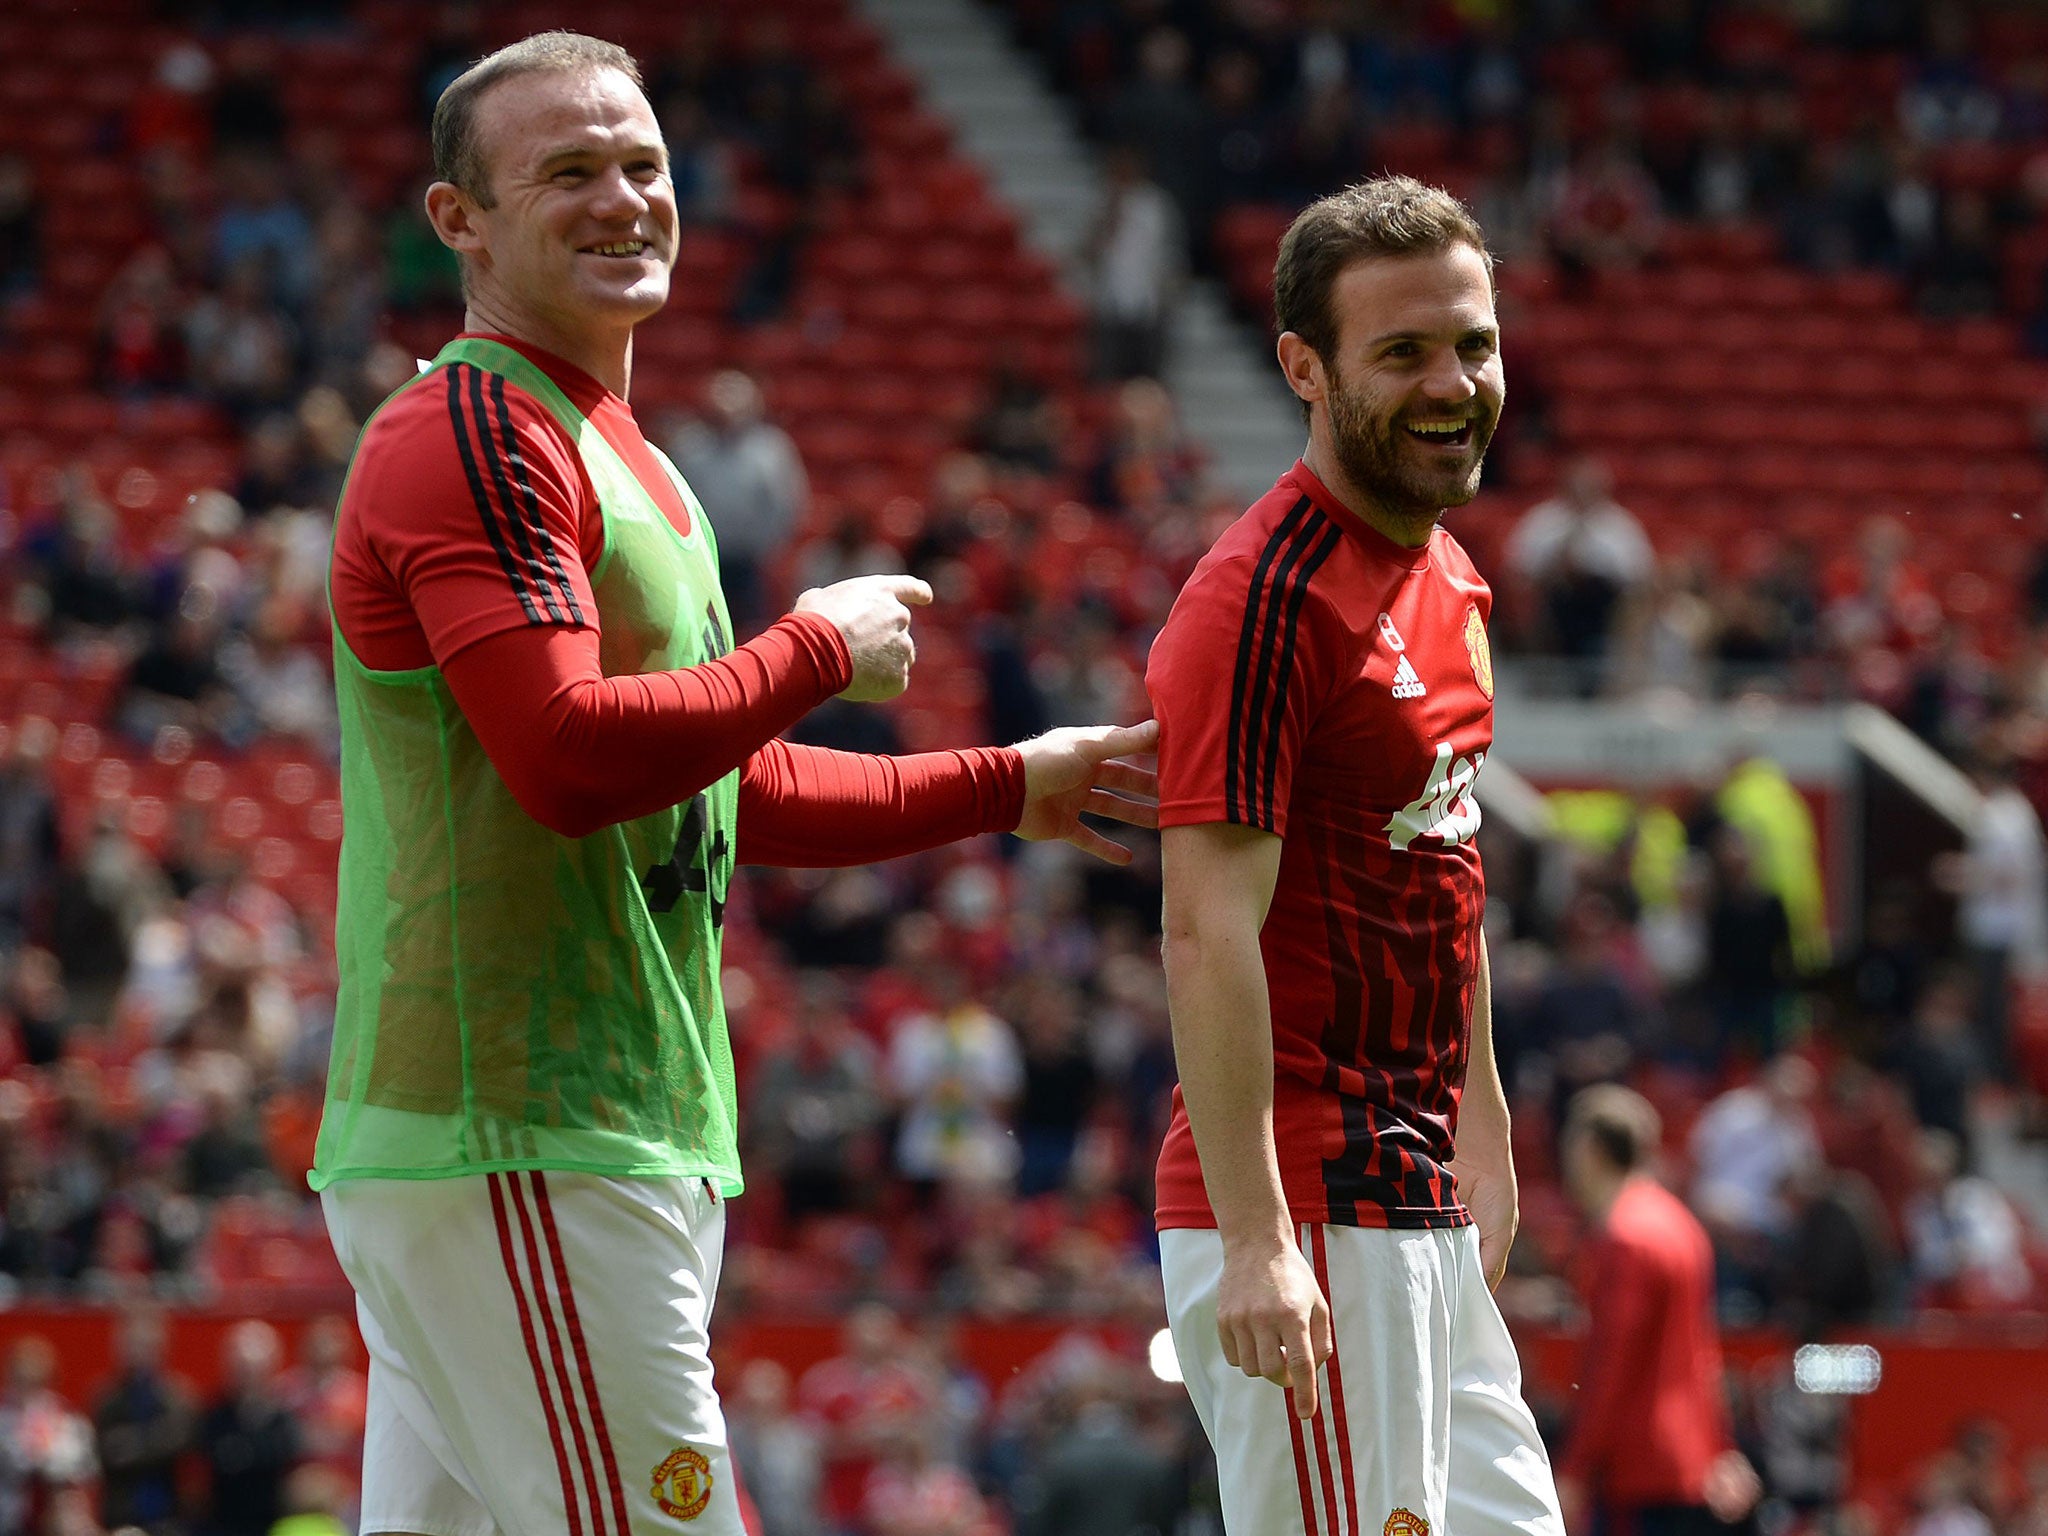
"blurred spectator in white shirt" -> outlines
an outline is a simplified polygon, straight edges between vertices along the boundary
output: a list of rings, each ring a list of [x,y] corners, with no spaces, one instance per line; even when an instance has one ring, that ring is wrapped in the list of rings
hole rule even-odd
[[[1974,815],[1964,850],[1936,862],[1935,880],[1958,895],[1957,935],[1971,955],[1977,981],[1975,1011],[1984,1066],[1996,1076],[2009,1065],[2010,989],[2015,979],[2039,978],[2048,968],[2048,846],[2037,811],[2015,782],[2012,762],[2001,747],[1990,745],[1979,755],[1972,776],[1984,799]]]
[[[724,370],[710,379],[698,417],[672,431],[665,446],[710,519],[717,540],[722,581],[737,632],[735,640],[753,632],[769,601],[762,587],[765,568],[782,551],[809,506],[809,481],[796,445],[785,431],[767,420],[761,391],[753,379],[739,370]]]
[[[1184,276],[1186,241],[1182,220],[1171,195],[1149,178],[1139,151],[1121,146],[1106,157],[1108,179],[1105,200],[1086,244],[1085,255],[1091,270],[1097,370],[1104,378],[1158,377],[1164,367],[1167,333]]]
[[[1656,570],[1655,553],[1639,520],[1613,499],[1610,473],[1601,461],[1587,456],[1571,463],[1556,494],[1528,509],[1509,538],[1506,555],[1513,574],[1534,588],[1540,604],[1540,637],[1545,649],[1596,669],[1603,665],[1624,601],[1648,585]]]

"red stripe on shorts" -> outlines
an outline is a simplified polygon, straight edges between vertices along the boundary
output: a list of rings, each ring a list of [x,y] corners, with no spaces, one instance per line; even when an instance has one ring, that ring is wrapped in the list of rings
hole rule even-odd
[[[1345,1536],[1346,1526],[1339,1518],[1332,1460],[1329,1447],[1329,1411],[1326,1403],[1319,1399],[1317,1411],[1312,1420],[1315,1435],[1314,1446],[1326,1520],[1334,1536]],[[1318,1274],[1318,1287],[1324,1290],[1327,1303],[1326,1281]],[[1357,1522],[1353,1518],[1348,1527],[1351,1536],[1355,1536]],[[1320,1229],[1312,1225],[1307,1230],[1320,1237]],[[1334,1345],[1334,1319],[1332,1333]]]
[[[629,1536],[631,1528],[617,1466],[566,1264],[545,1181],[539,1169],[530,1174],[548,1245],[594,1431],[607,1474],[619,1536]]]
[[[1338,1449],[1346,1509],[1353,1536],[1359,1532],[1352,1445],[1348,1428],[1337,1347],[1336,1306],[1331,1293],[1326,1248],[1326,1234],[1323,1226],[1314,1223],[1310,1226],[1313,1267],[1318,1284],[1331,1311],[1331,1334],[1332,1352],[1327,1364],[1329,1409]]]
[[[520,1325],[555,1454],[571,1536],[582,1536],[582,1522],[574,1490],[566,1447],[544,1363],[539,1350],[530,1301],[522,1287],[499,1174],[490,1173],[487,1178],[505,1268],[519,1314]]]
[[[607,1529],[602,1500],[597,1491],[597,1473],[592,1458],[584,1416],[577,1412],[575,1398],[554,1313],[549,1301],[533,1220],[516,1173],[509,1179],[514,1209],[518,1215],[536,1302],[539,1306],[556,1375],[575,1442],[584,1487],[588,1490],[592,1530],[599,1536],[605,1536]],[[622,1526],[616,1536],[628,1536],[630,1527]],[[565,1483],[565,1500],[571,1491]]]
[[[1307,1456],[1301,1422],[1294,1410],[1291,1392],[1285,1390],[1280,1394],[1282,1409],[1288,1420],[1301,1505],[1305,1536],[1322,1536],[1316,1514],[1310,1474],[1307,1465]]]

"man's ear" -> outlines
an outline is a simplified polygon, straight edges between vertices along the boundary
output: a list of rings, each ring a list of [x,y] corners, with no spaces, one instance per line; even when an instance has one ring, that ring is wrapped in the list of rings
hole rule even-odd
[[[1279,336],[1276,343],[1276,354],[1284,376],[1292,390],[1301,401],[1311,404],[1325,400],[1328,391],[1323,361],[1313,348],[1296,332],[1286,331]]]
[[[484,241],[474,219],[476,206],[471,198],[454,184],[446,181],[436,181],[427,190],[424,200],[425,214],[442,243],[460,255],[475,256],[484,250]]]

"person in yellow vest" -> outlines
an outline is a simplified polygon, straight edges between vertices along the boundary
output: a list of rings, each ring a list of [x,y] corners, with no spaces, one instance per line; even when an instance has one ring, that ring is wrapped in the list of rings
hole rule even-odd
[[[429,221],[464,269],[465,330],[366,425],[338,507],[330,585],[345,808],[337,920],[338,997],[329,1079],[313,1174],[370,1354],[361,1531],[422,1536],[634,1536],[657,1531],[739,1536],[742,1510],[707,1349],[728,1198],[740,1193],[732,1062],[718,978],[728,884],[737,863],[856,864],[990,831],[1064,840],[1116,863],[1129,858],[1081,815],[1155,825],[1154,776],[1118,756],[1151,750],[1154,726],[1063,729],[1017,747],[877,758],[790,746],[778,737],[826,699],[880,700],[902,692],[914,657],[910,612],[932,594],[907,576],[857,578],[807,593],[760,637],[734,648],[711,527],[680,474],[643,436],[628,405],[635,328],[666,302],[680,229],[662,136],[628,53],[577,33],[542,33],[488,56],[448,85],[434,113]]]

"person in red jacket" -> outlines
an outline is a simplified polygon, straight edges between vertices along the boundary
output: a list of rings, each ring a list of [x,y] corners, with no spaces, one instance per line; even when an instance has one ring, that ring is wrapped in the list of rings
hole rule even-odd
[[[1662,1138],[1660,1118],[1645,1098],[1618,1084],[1588,1088],[1571,1100],[1561,1141],[1561,1163],[1567,1189],[1595,1229],[1582,1269],[1589,1327],[1577,1374],[1578,1406],[1557,1481],[1568,1530],[1584,1533],[1597,1506],[1606,1536],[1707,1536],[1747,1517],[1762,1492],[1756,1473],[1732,1443],[1722,1387],[1722,1356],[1713,1310],[1713,1259],[1709,1239],[1697,1219],[1649,1170]]]

